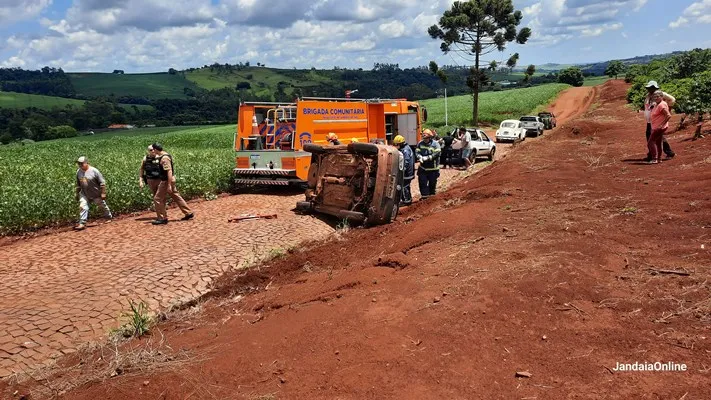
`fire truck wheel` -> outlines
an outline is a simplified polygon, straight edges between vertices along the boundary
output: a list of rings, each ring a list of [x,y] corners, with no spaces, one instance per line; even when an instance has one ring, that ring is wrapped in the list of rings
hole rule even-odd
[[[378,155],[379,149],[377,145],[370,143],[352,143],[348,145],[348,151],[352,153],[365,155],[368,156],[374,156]]]
[[[311,143],[306,143],[308,144],[304,144],[303,149],[304,151],[309,152],[313,154],[321,154],[325,153],[325,150],[323,146],[317,144]]]

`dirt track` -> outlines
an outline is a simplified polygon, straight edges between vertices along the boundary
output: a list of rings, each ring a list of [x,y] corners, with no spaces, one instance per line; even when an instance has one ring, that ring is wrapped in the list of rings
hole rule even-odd
[[[158,328],[162,334],[126,346],[150,346],[154,356],[121,368],[121,376],[108,379],[107,359],[98,360],[97,354],[81,354],[64,360],[65,370],[49,383],[56,388],[97,372],[102,381],[87,385],[63,395],[65,399],[182,398],[256,399],[470,398],[701,399],[711,393],[711,295],[708,229],[711,225],[709,141],[688,142],[689,131],[669,137],[678,157],[659,165],[646,165],[638,161],[644,154],[642,117],[624,106],[625,85],[616,80],[601,87],[594,111],[564,123],[542,138],[516,145],[506,158],[440,196],[408,208],[392,226],[353,231],[340,240],[309,246],[251,272],[223,277],[216,292],[204,300],[197,315],[174,316]],[[688,372],[613,372],[616,363],[684,362]],[[180,361],[160,363],[156,348]],[[23,387],[11,387],[0,393],[27,392]],[[530,371],[531,378],[515,378],[516,371]],[[38,384],[31,387],[38,396],[47,386]],[[124,346],[120,354],[129,356],[137,353]],[[561,120],[573,114],[556,109]]]

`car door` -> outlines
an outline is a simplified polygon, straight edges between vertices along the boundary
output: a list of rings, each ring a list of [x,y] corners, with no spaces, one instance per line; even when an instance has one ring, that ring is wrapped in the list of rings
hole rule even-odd
[[[517,129],[519,139],[521,140],[525,139],[526,133],[525,128],[523,128],[523,123],[520,121],[518,121],[516,127],[516,131]]]
[[[482,130],[477,130],[477,137],[478,135],[477,144],[478,148],[477,150],[477,154],[486,155],[490,154],[491,150],[491,142],[486,135]]]
[[[494,143],[484,131],[479,131],[479,136],[481,139],[481,141],[486,149],[486,155],[491,154],[491,149],[495,148],[494,147]]]

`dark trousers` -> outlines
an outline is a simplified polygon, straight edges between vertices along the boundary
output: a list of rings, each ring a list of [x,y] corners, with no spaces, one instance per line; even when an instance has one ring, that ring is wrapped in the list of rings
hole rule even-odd
[[[673,157],[675,154],[672,150],[668,142],[667,141],[666,137],[663,137],[662,147],[665,154],[670,157]],[[646,130],[646,136],[647,142],[648,144],[652,133],[652,130],[651,123],[647,123]],[[651,155],[649,151],[648,150],[647,158],[651,159]]]
[[[408,178],[410,179],[404,179],[403,187],[402,192],[401,199],[401,203],[405,205],[408,205],[412,203],[411,184],[413,180],[413,178]]]
[[[418,169],[418,180],[421,197],[424,199],[425,198],[435,195],[436,191],[437,181],[440,174],[439,170],[433,170],[429,171],[422,169]]]
[[[442,163],[445,168],[453,166],[452,161],[453,156],[454,158],[454,151],[451,147],[449,148],[443,148],[442,151]]]

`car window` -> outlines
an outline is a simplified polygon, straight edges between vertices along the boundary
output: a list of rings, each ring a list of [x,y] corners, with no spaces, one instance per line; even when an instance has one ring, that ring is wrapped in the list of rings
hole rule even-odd
[[[520,120],[521,121],[529,122],[534,121],[534,122],[536,121],[536,117],[521,117]]]
[[[489,137],[482,131],[479,131],[479,134],[482,141],[490,141]]]
[[[502,129],[503,128],[515,128],[516,126],[516,124],[512,122],[505,122],[501,124]]]

